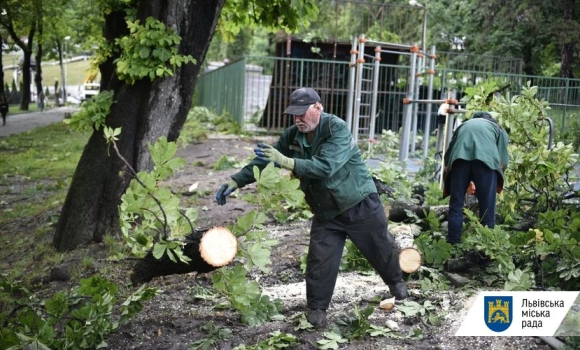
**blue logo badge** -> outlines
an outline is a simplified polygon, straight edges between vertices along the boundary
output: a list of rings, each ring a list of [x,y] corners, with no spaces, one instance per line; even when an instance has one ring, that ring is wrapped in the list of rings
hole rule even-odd
[[[495,332],[502,332],[509,328],[512,322],[513,306],[512,308],[513,300],[512,296],[484,296],[484,315],[486,324],[489,329]]]

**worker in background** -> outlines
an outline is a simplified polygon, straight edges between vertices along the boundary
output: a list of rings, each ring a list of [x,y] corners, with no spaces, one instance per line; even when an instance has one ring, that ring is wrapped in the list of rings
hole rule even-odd
[[[463,226],[463,210],[465,195],[472,181],[474,185],[473,189],[478,201],[480,222],[490,228],[494,228],[495,224],[496,202],[496,193],[500,193],[503,188],[504,178],[504,172],[509,160],[507,147],[509,139],[507,133],[492,116],[489,112],[476,112],[471,119],[463,122],[455,131],[444,157],[444,198],[450,196],[448,219],[448,232],[447,241],[452,244],[457,244],[461,242]]]

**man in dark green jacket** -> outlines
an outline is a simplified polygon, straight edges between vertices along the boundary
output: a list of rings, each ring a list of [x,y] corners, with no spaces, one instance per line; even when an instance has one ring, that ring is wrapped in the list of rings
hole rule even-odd
[[[226,204],[226,197],[235,190],[255,181],[252,169],[255,165],[262,169],[271,161],[290,171],[300,180],[301,188],[314,215],[311,226],[309,250],[307,259],[306,278],[308,321],[315,326],[322,326],[326,320],[326,311],[329,306],[336,282],[345,241],[348,236],[389,287],[390,293],[398,299],[406,299],[407,290],[398,261],[398,252],[393,238],[388,229],[388,222],[375,185],[345,122],[336,116],[325,113],[318,94],[311,88],[299,88],[290,95],[290,104],[283,113],[293,115],[295,124],[287,129],[273,146],[261,144],[254,150],[257,157],[237,173],[231,176],[231,180],[221,186],[216,196],[219,205]]]
[[[483,225],[493,228],[495,224],[496,193],[500,193],[503,187],[503,172],[509,162],[508,149],[508,136],[506,132],[488,112],[476,112],[472,118],[464,122],[455,130],[451,141],[444,157],[445,170],[444,189],[444,197],[450,196],[448,219],[448,234],[447,241],[452,244],[460,243],[463,229],[463,208],[466,191],[471,181],[475,186],[475,194],[478,200],[480,221]]]

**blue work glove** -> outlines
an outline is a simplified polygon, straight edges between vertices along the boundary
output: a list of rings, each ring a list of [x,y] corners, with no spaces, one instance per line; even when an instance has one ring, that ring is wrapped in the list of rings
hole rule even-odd
[[[221,185],[216,195],[216,198],[218,205],[222,205],[226,204],[226,197],[236,190],[238,186],[236,182],[232,179],[230,179],[225,183]]]
[[[293,170],[295,163],[294,159],[285,156],[272,146],[263,143],[259,143],[257,148],[254,149],[255,154],[260,158],[273,161],[278,164],[283,168],[289,170]]]

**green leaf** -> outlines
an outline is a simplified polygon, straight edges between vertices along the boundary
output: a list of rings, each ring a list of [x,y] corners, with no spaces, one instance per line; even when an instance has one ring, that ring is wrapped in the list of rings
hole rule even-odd
[[[139,57],[143,59],[145,59],[149,57],[151,52],[151,50],[147,47],[144,46],[140,48],[139,53]]]
[[[275,188],[278,183],[280,179],[279,174],[279,170],[275,168],[273,162],[270,162],[262,171],[260,175],[257,179],[257,183],[259,187],[264,187],[270,189]]]
[[[153,256],[158,260],[160,260],[163,256],[165,253],[167,247],[165,244],[157,242],[157,243],[154,244],[153,249]]]

